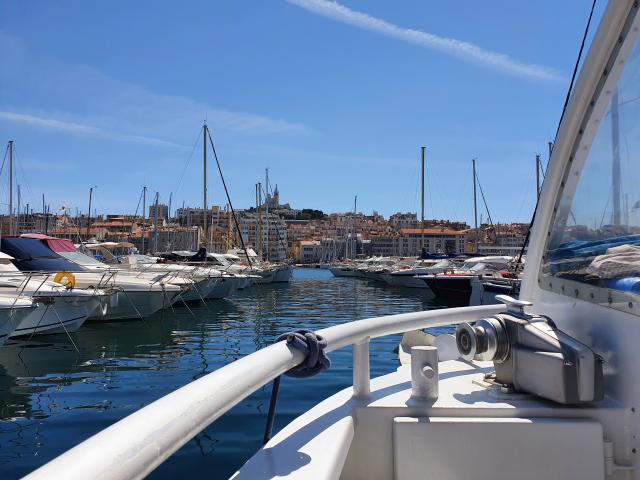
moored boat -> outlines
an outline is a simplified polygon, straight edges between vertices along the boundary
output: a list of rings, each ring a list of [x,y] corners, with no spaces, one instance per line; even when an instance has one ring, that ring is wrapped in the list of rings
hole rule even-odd
[[[470,297],[472,289],[472,279],[481,276],[485,278],[493,277],[502,278],[502,272],[507,271],[513,258],[508,256],[491,256],[487,257],[476,257],[467,259],[463,264],[458,267],[450,268],[445,268],[442,272],[429,275],[418,275],[417,278],[424,280],[436,297],[445,302],[455,305],[465,306],[469,304]]]

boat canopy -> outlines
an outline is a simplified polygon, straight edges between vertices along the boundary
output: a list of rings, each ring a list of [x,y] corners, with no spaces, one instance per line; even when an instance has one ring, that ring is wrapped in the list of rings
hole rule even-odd
[[[45,271],[50,272],[69,271],[76,272],[83,270],[78,266],[61,257],[50,248],[39,240],[32,238],[10,237],[2,237],[0,244],[0,250],[14,258],[13,263],[19,270],[26,271]]]
[[[23,238],[27,238],[39,240],[55,252],[75,252],[76,248],[72,241],[65,239],[53,237],[47,235],[41,234],[23,234],[19,237]]]

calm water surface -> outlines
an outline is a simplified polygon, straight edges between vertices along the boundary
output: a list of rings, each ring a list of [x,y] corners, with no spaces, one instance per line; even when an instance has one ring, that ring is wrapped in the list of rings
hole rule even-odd
[[[392,288],[357,279],[335,278],[327,270],[295,269],[291,284],[257,286],[238,292],[230,299],[197,304],[165,311],[143,321],[86,325],[72,336],[79,353],[73,347],[68,337],[59,335],[40,337],[37,342],[16,342],[0,348],[0,478],[19,478],[109,425],[188,382],[269,344],[281,333],[298,328],[317,329],[362,318],[434,308],[429,294],[421,290]],[[266,386],[239,404],[182,448],[152,474],[150,478],[174,478],[180,475],[196,476],[204,471],[209,478],[228,478],[261,446],[271,386]],[[310,379],[282,379],[274,433],[300,414],[331,394],[351,385],[351,348],[331,352],[332,369]],[[371,344],[371,373],[375,376],[393,371],[398,365],[393,349],[398,345],[399,336],[375,339]]]

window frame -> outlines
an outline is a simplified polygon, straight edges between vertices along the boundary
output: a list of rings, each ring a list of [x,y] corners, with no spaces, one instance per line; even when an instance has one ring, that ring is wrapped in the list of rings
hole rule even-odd
[[[640,9],[635,7],[630,14],[611,54],[585,113],[564,169],[559,189],[554,202],[553,213],[548,224],[541,260],[538,266],[537,279],[538,285],[541,289],[569,297],[586,301],[640,316],[640,296],[629,292],[589,284],[551,275],[545,274],[543,270],[549,246],[554,239],[554,227],[560,214],[565,216],[564,223],[566,224],[584,168],[599,130],[601,120],[608,110],[612,96],[623,74],[628,59],[635,49],[640,50]],[[570,192],[568,203],[562,204]]]

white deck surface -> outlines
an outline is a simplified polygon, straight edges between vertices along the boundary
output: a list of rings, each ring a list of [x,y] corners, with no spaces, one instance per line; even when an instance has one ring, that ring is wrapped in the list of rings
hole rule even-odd
[[[492,370],[492,362],[467,363],[456,359],[439,363],[439,398],[434,402],[417,401],[411,398],[410,365],[400,366],[396,372],[371,380],[371,397],[365,402],[353,400],[351,387],[329,398],[295,420],[281,431],[234,475],[234,479],[284,478],[291,479],[341,478],[394,479],[393,425],[395,417],[441,417],[467,419],[473,417],[496,418],[549,418],[594,419],[598,422],[606,416],[608,425],[614,424],[623,429],[626,413],[614,403],[607,400],[598,403],[597,408],[581,407],[565,407],[527,395],[501,393],[497,387],[487,387],[483,380],[484,375]],[[629,457],[629,443],[617,446],[616,456],[623,460]]]

